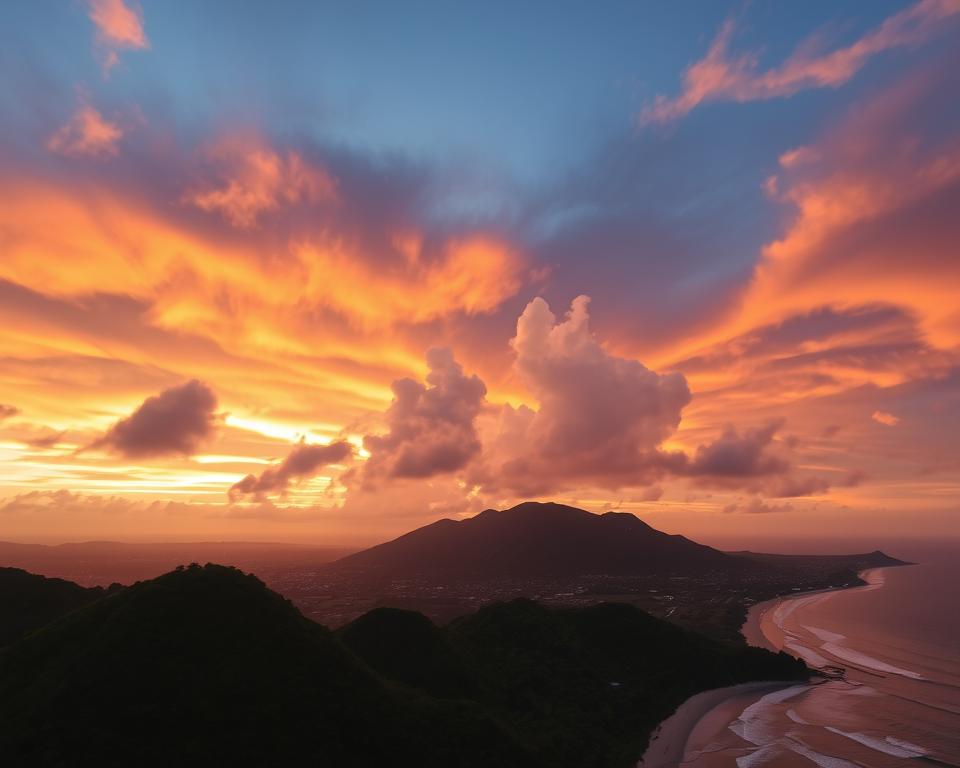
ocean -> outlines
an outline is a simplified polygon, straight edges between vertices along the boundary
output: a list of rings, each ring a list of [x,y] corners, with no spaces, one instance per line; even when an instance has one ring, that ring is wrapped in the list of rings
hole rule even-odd
[[[960,766],[960,551],[924,551],[921,564],[865,572],[869,586],[801,595],[761,606],[760,624],[766,644],[798,656],[815,668],[842,667],[846,677],[783,688],[759,697],[745,697],[727,702],[720,718],[714,713],[711,726],[692,733],[683,765],[700,768],[815,765],[824,768],[882,768],[925,765]]]

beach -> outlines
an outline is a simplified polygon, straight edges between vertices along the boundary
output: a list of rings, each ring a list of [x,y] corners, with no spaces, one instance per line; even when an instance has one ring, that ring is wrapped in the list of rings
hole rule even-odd
[[[871,569],[860,573],[865,585],[792,594],[752,605],[742,630],[748,644],[774,651],[782,649],[805,661],[812,668],[842,667],[845,673],[840,679],[813,677],[810,682],[785,684],[755,683],[704,692],[688,700],[658,728],[639,768],[757,768],[761,766],[825,766],[832,768],[907,766],[920,757],[946,766],[960,764],[960,705],[960,669],[955,654],[955,628],[945,627],[947,644],[940,647],[929,642],[938,635],[928,631],[905,634],[922,619],[915,595],[929,593],[944,577],[933,566],[905,569]],[[927,621],[936,622],[945,611],[928,609]]]
[[[764,693],[788,687],[796,683],[768,682],[750,682],[732,686],[704,691],[689,698],[668,718],[660,724],[652,736],[649,745],[637,768],[670,768],[683,762],[688,742],[703,738],[708,731],[717,727],[723,728],[736,714],[742,710],[744,701],[753,700]]]
[[[749,610],[741,632],[748,645],[776,652],[784,649],[782,634],[773,618],[778,607],[789,601],[807,600],[821,594],[846,590],[882,587],[882,568],[870,568],[859,572],[858,576],[863,583],[854,585],[803,591],[779,596],[753,605]]]
[[[714,740],[729,726],[745,709],[762,700],[767,693],[796,688],[797,682],[763,682],[757,681],[701,692],[688,699],[668,718],[658,726],[637,768],[670,768],[695,761],[700,765],[707,765]],[[748,645],[776,652],[780,650],[771,640],[769,635],[775,635],[775,626],[772,621],[773,613],[784,601],[820,593],[829,590],[814,590],[775,598],[752,605],[741,631]],[[739,748],[736,744],[724,750],[714,749],[714,752],[724,752],[735,758],[749,754],[752,745],[745,740]]]
[[[667,768],[698,759],[702,761],[712,739],[730,723],[747,707],[761,700],[766,693],[797,687],[795,682],[753,682],[702,692],[685,701],[670,717],[663,721],[654,733],[638,768]],[[741,631],[748,645],[764,648],[773,652],[781,650],[769,639],[775,632],[772,616],[777,607],[785,601],[820,593],[828,590],[816,590],[769,599],[751,606]],[[751,745],[744,741],[744,755]]]

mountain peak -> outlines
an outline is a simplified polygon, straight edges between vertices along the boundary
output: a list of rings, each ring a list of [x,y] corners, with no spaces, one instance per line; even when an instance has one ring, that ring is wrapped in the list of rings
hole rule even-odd
[[[743,561],[687,539],[659,532],[628,512],[611,512],[601,515],[567,505],[551,502],[524,502],[505,510],[486,510],[473,517],[458,521],[447,519],[410,532],[394,540],[344,558],[330,567],[360,571],[387,577],[407,577],[411,576],[489,578],[543,576],[567,577],[592,574],[699,573],[716,570],[742,570]]]
[[[912,565],[913,563],[892,556],[878,549],[865,556],[873,565],[880,566]]]
[[[551,502],[526,501],[504,510],[505,513],[522,514],[574,514],[578,515],[591,514],[588,511],[559,503],[550,501]]]

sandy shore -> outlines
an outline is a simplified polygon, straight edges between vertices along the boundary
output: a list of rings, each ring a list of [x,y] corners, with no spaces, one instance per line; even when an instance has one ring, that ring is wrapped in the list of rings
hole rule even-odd
[[[771,628],[771,612],[780,604],[790,600],[806,598],[817,594],[844,590],[861,589],[868,587],[876,587],[882,584],[882,576],[883,566],[859,571],[858,576],[865,584],[835,587],[790,593],[753,605],[748,611],[746,620],[740,631],[748,645],[762,648],[775,652],[782,650],[772,642],[768,633]],[[763,622],[767,617],[767,624]]]
[[[706,744],[715,731],[726,729],[726,725],[733,720],[750,700],[757,700],[768,692],[798,684],[794,682],[754,682],[702,692],[685,701],[670,718],[661,722],[637,768],[675,768],[683,762],[689,748],[695,752]],[[748,645],[759,647],[775,652],[780,650],[770,639],[773,611],[784,601],[807,597],[815,594],[859,587],[863,585],[840,587],[787,594],[751,606],[741,631]],[[877,569],[864,570],[858,575],[872,587],[877,583]]]
[[[652,737],[650,744],[636,768],[675,768],[683,761],[688,739],[695,730],[708,726],[711,713],[723,712],[726,718],[726,702],[746,696],[756,697],[773,690],[796,685],[796,681],[790,682],[766,682],[748,682],[748,683],[701,692],[688,699],[668,718],[662,722]]]

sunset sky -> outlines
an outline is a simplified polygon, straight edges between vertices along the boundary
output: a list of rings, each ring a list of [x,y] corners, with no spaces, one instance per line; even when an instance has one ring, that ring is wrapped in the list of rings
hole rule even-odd
[[[4,5],[0,55],[0,539],[22,541],[245,539],[366,544],[435,520],[536,498],[636,513],[658,528],[729,545],[765,537],[960,537],[960,0],[725,3],[450,2],[257,2],[162,0],[18,0]]]

